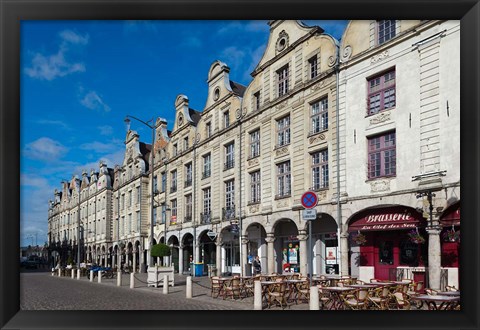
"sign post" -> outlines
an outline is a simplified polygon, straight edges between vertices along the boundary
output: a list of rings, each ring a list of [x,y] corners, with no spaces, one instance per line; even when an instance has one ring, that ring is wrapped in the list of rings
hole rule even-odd
[[[307,191],[302,195],[301,200],[302,205],[305,209],[303,212],[303,219],[309,221],[309,275],[310,287],[312,287],[313,267],[313,262],[312,239],[312,221],[316,219],[317,212],[315,208],[318,202],[318,197],[315,192]]]

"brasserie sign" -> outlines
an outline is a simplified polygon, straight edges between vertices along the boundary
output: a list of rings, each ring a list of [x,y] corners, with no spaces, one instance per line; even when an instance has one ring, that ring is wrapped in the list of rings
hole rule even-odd
[[[356,220],[349,227],[349,231],[369,231],[376,230],[374,231],[387,230],[394,230],[411,229],[417,227],[420,223],[420,217],[415,217],[410,214],[412,213],[404,212],[403,213],[397,212],[393,212],[391,213],[385,213],[369,214]]]

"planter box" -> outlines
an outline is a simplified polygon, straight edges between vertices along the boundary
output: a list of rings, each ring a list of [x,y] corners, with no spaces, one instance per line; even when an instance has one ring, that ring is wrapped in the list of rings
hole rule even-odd
[[[172,266],[168,267],[158,267],[160,266],[149,267],[148,269],[147,286],[155,286],[153,287],[163,286],[164,275],[168,275],[168,279],[169,283],[168,284],[173,287],[174,285],[174,267],[172,263]]]

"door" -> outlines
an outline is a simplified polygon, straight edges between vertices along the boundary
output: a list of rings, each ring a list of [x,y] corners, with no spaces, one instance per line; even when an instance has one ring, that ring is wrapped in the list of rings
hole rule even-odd
[[[375,245],[375,278],[383,280],[396,280],[396,269],[399,263],[398,248],[398,238],[391,234],[386,234],[383,232],[376,234]]]

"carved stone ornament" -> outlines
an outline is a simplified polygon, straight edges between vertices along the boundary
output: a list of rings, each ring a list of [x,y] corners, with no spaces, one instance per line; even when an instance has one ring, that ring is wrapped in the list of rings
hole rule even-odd
[[[349,60],[352,54],[352,47],[349,45],[348,45],[343,49],[342,56],[342,61],[345,61]]]
[[[201,140],[201,134],[199,133],[197,133],[196,143],[199,143]]]
[[[236,118],[239,119],[241,118],[242,114],[242,113],[241,109],[237,109],[236,112]]]
[[[389,51],[387,50],[385,50],[379,54],[375,55],[371,57],[371,64],[373,64],[377,62],[382,61],[384,58],[389,57]]]
[[[309,142],[311,144],[319,142],[326,139],[325,134],[321,133],[322,134],[319,134],[315,136],[310,137]]]
[[[288,147],[283,147],[276,150],[276,156],[280,156],[288,153],[289,150]]]
[[[253,124],[257,122],[258,120],[258,116],[254,116],[256,117],[251,118],[249,122],[249,124]]]
[[[249,212],[250,214],[257,213],[259,210],[259,206],[257,205],[253,205],[249,207]]]
[[[276,109],[280,110],[285,108],[288,104],[288,99],[284,101],[276,106]]]
[[[390,191],[390,180],[378,180],[380,181],[376,181],[370,182],[371,188],[371,192],[377,192]]]
[[[323,200],[326,199],[327,195],[327,191],[323,190],[321,191],[319,191],[316,193],[319,200]]]
[[[252,159],[248,161],[248,166],[252,166],[260,164],[259,163],[259,159],[258,157],[253,159]]]
[[[276,208],[280,208],[287,207],[288,206],[289,200],[287,199],[282,199],[284,200],[277,201],[276,206],[278,207]]]
[[[334,56],[330,56],[328,59],[328,66],[330,67],[334,66],[337,62],[337,58]]]
[[[390,112],[383,112],[376,115],[370,119],[370,125],[374,125],[387,121],[391,119],[391,115]]]
[[[323,81],[321,81],[318,83],[312,86],[311,87],[311,91],[313,92],[318,90],[322,88],[323,86],[324,88],[325,82],[326,81],[321,80]]]
[[[279,36],[276,43],[276,51],[279,52],[283,51],[283,50],[289,46],[289,37],[287,33],[283,30],[279,33]]]

